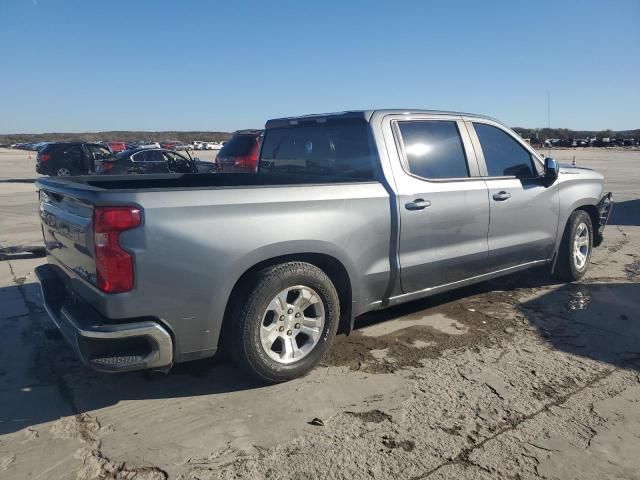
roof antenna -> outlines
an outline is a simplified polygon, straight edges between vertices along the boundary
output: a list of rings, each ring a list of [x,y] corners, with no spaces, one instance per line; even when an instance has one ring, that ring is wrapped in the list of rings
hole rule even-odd
[[[551,117],[550,96],[550,92],[548,89],[547,93],[548,107],[548,134],[550,137],[551,133],[551,129],[550,125],[551,123],[550,121]],[[551,142],[549,137],[548,142],[548,157],[551,157]]]

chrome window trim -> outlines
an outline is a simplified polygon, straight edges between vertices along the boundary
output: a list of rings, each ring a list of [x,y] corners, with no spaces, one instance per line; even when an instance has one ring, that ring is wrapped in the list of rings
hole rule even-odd
[[[542,178],[544,175],[544,162],[536,151],[518,135],[510,129],[499,122],[490,119],[470,117],[464,117],[463,120],[465,124],[473,145],[481,174],[483,179],[488,180],[516,179],[525,180],[533,180]],[[536,167],[537,176],[528,177],[506,176],[489,176],[483,150],[478,136],[473,123],[480,123],[495,127],[505,133],[529,153]]]
[[[484,180],[480,173],[479,166],[472,143],[463,120],[459,117],[442,116],[432,115],[409,115],[398,118],[391,118],[391,128],[399,156],[401,168],[405,174],[421,181],[433,183],[446,183],[475,181]],[[454,122],[461,140],[462,148],[469,176],[465,177],[454,177],[438,179],[434,178],[423,177],[410,171],[404,143],[400,129],[399,124],[403,122]]]

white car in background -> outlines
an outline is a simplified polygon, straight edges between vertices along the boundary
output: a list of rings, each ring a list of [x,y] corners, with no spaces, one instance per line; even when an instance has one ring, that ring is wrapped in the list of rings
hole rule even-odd
[[[194,150],[203,150],[205,142],[203,141],[193,141],[191,144]]]
[[[135,146],[137,147],[136,148],[152,149],[157,148],[161,148],[160,144],[157,142],[147,142],[149,143],[144,142]]]
[[[204,143],[204,149],[207,150],[219,150],[222,148],[222,144],[218,142],[208,142]]]

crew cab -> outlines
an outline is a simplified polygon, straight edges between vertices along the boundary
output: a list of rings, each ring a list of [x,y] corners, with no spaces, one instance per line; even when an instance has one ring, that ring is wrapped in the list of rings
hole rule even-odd
[[[603,175],[588,169],[557,165],[553,159],[544,159],[508,127],[493,119],[473,114],[412,110],[351,111],[267,121],[256,173],[203,175],[181,174],[38,179],[40,212],[48,263],[37,268],[47,312],[88,367],[111,372],[150,368],[168,370],[174,363],[209,357],[223,345],[240,367],[265,382],[285,381],[309,372],[329,348],[338,330],[349,332],[360,314],[533,267],[547,265],[555,275],[569,282],[584,276],[594,247],[599,245],[612,204],[612,194],[603,194]]]

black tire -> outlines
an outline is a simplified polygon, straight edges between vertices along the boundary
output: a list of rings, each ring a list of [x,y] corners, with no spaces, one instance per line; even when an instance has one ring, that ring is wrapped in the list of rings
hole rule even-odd
[[[315,367],[330,347],[335,337],[339,321],[340,311],[339,297],[333,284],[327,275],[319,268],[311,264],[303,262],[289,262],[265,268],[257,272],[241,287],[235,299],[235,308],[231,308],[229,318],[225,319],[225,347],[236,365],[262,382],[275,383],[287,381],[304,375]],[[260,335],[264,314],[270,303],[278,293],[290,287],[301,285],[313,289],[320,298],[324,310],[325,318],[320,338],[310,351],[299,360],[285,364],[277,362],[270,357],[262,346]]]
[[[53,171],[52,176],[75,176],[80,175],[80,171],[76,168],[72,166],[71,167],[62,165],[64,166],[55,167]],[[60,171],[64,171],[69,172],[68,175],[62,175]]]
[[[583,210],[576,210],[570,216],[567,222],[559,250],[554,272],[554,275],[559,279],[569,282],[577,281],[582,278],[588,269],[593,247],[593,227],[589,214]],[[583,224],[586,226],[588,234],[586,260],[583,265],[579,265],[574,254],[575,243],[578,227]]]

